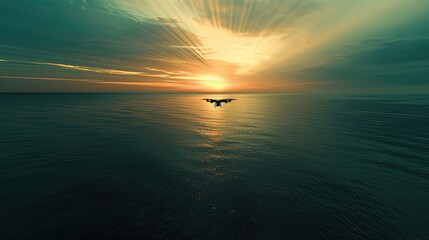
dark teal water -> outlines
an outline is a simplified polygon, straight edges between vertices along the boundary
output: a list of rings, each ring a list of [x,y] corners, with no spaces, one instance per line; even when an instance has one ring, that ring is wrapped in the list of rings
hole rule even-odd
[[[353,97],[329,97],[246,94],[234,95],[238,100],[218,109],[200,100],[212,95],[175,94],[1,94],[0,150],[0,239],[427,239],[429,230],[429,96]]]

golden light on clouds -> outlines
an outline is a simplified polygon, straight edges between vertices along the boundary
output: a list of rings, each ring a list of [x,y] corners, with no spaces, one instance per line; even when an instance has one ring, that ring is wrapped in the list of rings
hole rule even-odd
[[[84,89],[93,84],[94,89],[102,85],[128,88],[132,91],[194,91],[203,92],[277,91],[301,88],[319,87],[334,79],[349,78],[351,71],[364,74],[352,60],[372,51],[394,48],[401,41],[408,45],[427,39],[420,37],[410,39],[402,37],[399,42],[384,40],[382,44],[373,44],[381,30],[397,27],[411,19],[422,17],[428,4],[423,0],[416,0],[420,4],[413,4],[409,1],[395,0],[332,1],[328,0],[131,0],[113,1],[109,0],[96,0],[92,1],[67,1],[52,5],[67,13],[60,19],[56,11],[50,11],[46,17],[59,24],[38,23],[39,16],[31,11],[27,11],[29,21],[11,22],[9,36],[5,35],[4,45],[0,44],[2,79],[28,79],[66,81],[89,79]],[[35,39],[22,37],[33,33]],[[344,56],[352,59],[347,62],[341,60]],[[35,3],[33,8],[40,8]],[[405,16],[403,12],[412,13]],[[70,10],[72,6],[79,8]]]

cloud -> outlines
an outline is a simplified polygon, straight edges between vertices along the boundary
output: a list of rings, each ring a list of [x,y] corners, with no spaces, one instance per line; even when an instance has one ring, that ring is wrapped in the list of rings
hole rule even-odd
[[[407,65],[415,63],[429,63],[429,38],[418,38],[414,39],[370,39],[362,42],[354,46],[349,46],[344,49],[344,56],[339,56],[339,60],[351,61],[350,63],[362,64],[389,65],[405,64]]]
[[[429,82],[427,76],[429,76],[429,38],[410,38],[408,39],[368,39],[355,44],[345,46],[339,49],[337,49],[338,53],[324,58],[319,65],[306,67],[295,70],[289,70],[285,69],[278,74],[287,76],[291,78],[296,78],[304,80],[316,80],[337,85],[350,86],[361,85],[369,87],[376,86],[401,85],[425,85],[429,88]]]
[[[246,87],[264,90],[287,89],[296,86],[329,86],[333,88],[341,86],[353,87],[359,85],[369,87],[427,85],[429,59],[429,31],[427,27],[427,0],[414,0],[413,3],[399,0],[355,1],[307,0],[129,0],[118,1],[104,0],[15,0],[11,1],[0,1],[0,72],[11,79],[2,78],[5,86],[29,89],[24,83],[28,80],[37,79],[28,86],[56,84],[77,87],[81,83],[85,92],[91,85],[115,90],[113,85],[133,90],[134,86],[183,89],[187,87],[202,86],[198,81],[205,81],[209,78],[220,77],[233,90],[242,90]],[[97,82],[80,82],[72,80],[89,79]]]
[[[173,18],[158,17],[154,19],[156,21],[161,23],[170,24],[177,24],[181,22]]]
[[[20,56],[25,52],[30,52],[27,57],[33,59],[32,50],[44,53],[35,57],[39,60],[50,60],[49,57],[62,56],[67,56],[71,62],[79,62],[91,59],[95,62],[111,65],[123,64],[129,67],[135,67],[136,62],[157,62],[185,61],[197,64],[208,65],[203,53],[197,48],[202,44],[197,36],[180,26],[176,20],[167,18],[146,19],[142,20],[134,18],[122,12],[115,11],[97,1],[69,1],[47,0],[32,1],[24,0],[0,1],[0,27],[1,31],[0,46],[1,52],[10,52],[14,49],[21,51]],[[179,35],[187,37],[178,38]],[[176,48],[180,46],[185,48]]]

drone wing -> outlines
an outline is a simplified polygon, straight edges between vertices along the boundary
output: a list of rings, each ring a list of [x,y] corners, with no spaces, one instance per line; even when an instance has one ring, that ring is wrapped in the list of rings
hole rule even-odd
[[[237,100],[235,99],[221,99],[220,102],[227,103],[232,101],[233,100]]]

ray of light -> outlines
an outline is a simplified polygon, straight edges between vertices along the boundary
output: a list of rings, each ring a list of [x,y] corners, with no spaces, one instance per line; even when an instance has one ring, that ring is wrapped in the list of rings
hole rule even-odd
[[[182,84],[191,88],[204,86],[208,89],[226,90],[250,87],[248,83],[264,82],[263,74],[274,69],[301,70],[326,63],[328,60],[315,57],[320,52],[340,45],[364,32],[374,31],[379,28],[370,26],[375,22],[382,22],[380,19],[410,4],[400,0],[350,1],[333,2],[328,0],[230,0],[163,0],[162,2],[150,0],[124,0],[120,1],[98,0],[105,3],[107,9],[135,24],[142,33],[142,39],[124,38],[130,45],[138,50],[134,59],[137,63],[126,62],[121,65],[112,65],[120,61],[113,61],[105,65],[111,67],[95,67],[99,64],[92,58],[92,63],[71,64],[66,61],[19,61],[0,59],[0,63],[6,62],[43,65],[84,72],[111,75],[117,75],[118,79],[110,83],[128,82],[127,85],[133,85],[128,81],[131,77],[134,85],[155,86],[154,81],[158,81],[166,85]],[[291,83],[283,85],[294,85],[296,79],[287,79]],[[165,80],[176,81],[166,84]]]

